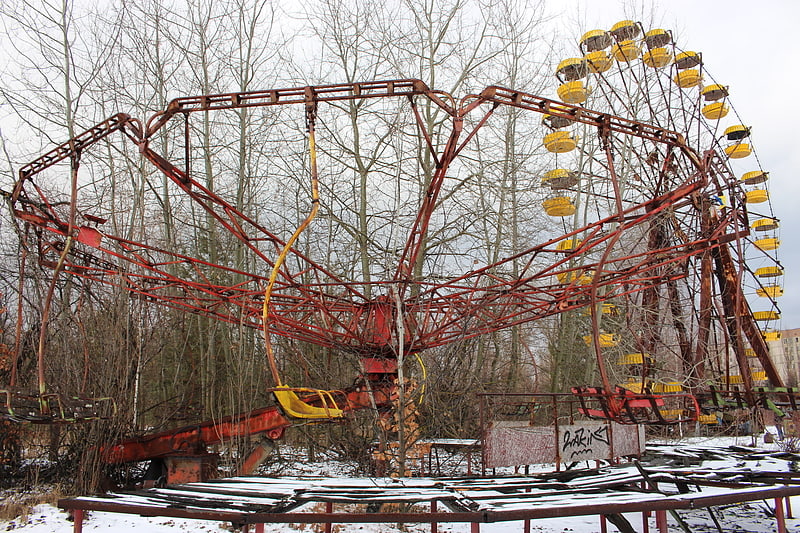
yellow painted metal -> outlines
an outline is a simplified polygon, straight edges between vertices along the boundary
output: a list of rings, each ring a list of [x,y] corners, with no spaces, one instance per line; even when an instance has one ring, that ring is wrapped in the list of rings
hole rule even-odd
[[[618,345],[620,341],[620,337],[618,334],[610,333],[600,333],[598,341],[600,347],[606,348],[613,347]],[[593,343],[593,335],[587,335],[582,337],[587,346],[591,346]]]
[[[641,54],[641,46],[637,41],[631,40],[623,40],[612,47],[611,53],[616,60],[620,62],[630,62],[638,58]]]
[[[754,190],[748,191],[745,194],[745,202],[751,204],[761,203],[766,202],[769,198],[769,192],[764,189],[758,189]]]
[[[692,51],[686,51],[678,54],[675,57],[674,63],[676,67],[681,70],[696,67],[702,63],[702,59],[700,54],[696,52]]]
[[[755,231],[769,231],[777,229],[779,227],[779,223],[777,219],[769,218],[761,218],[763,219],[758,219],[751,223],[751,228]]]
[[[600,311],[602,315],[610,315],[612,316],[617,315],[617,306],[614,304],[605,302],[600,305]],[[585,316],[591,316],[591,308],[587,307],[582,310],[581,314]]]
[[[542,119],[542,123],[546,126],[552,129],[558,129],[566,127],[571,125],[575,122],[573,120],[568,118],[549,114],[545,114]]]
[[[597,51],[588,52],[584,57],[587,63],[589,70],[594,73],[602,73],[608,71],[613,64],[613,60],[609,54],[604,50],[595,50]]]
[[[557,67],[556,74],[561,76],[568,81],[574,81],[586,77],[588,73],[588,69],[584,58],[568,58],[561,61]]]
[[[782,286],[775,284],[767,285],[760,287],[756,290],[756,294],[761,297],[777,298],[783,296],[784,290]]]
[[[574,282],[578,285],[586,285],[590,284],[593,280],[593,276],[591,273],[581,272],[577,272],[574,271],[570,272],[561,272],[556,275],[559,283],[565,284]]]
[[[636,37],[640,34],[640,27],[634,20],[622,20],[613,25],[610,32],[618,41],[632,39]]]
[[[778,266],[768,266],[756,269],[755,275],[760,278],[769,278],[778,277],[782,276],[784,272],[782,268]]]
[[[730,108],[722,102],[715,102],[704,106],[701,111],[705,118],[712,120],[717,120],[725,117],[729,112]]]
[[[697,418],[697,422],[704,425],[716,425],[720,422],[716,415],[712,414],[700,414]]]
[[[546,149],[553,153],[565,153],[573,150],[578,145],[576,140],[569,131],[556,131],[545,135],[543,142]]]
[[[555,169],[549,171],[544,174],[541,180],[542,185],[550,186],[553,189],[561,189],[571,187],[578,183],[578,177],[577,173],[566,169]]]
[[[588,96],[588,91],[581,80],[574,81],[570,81],[560,85],[557,90],[558,95],[560,100],[566,103],[575,104],[584,102]]]
[[[763,381],[767,381],[767,376],[765,371],[755,371],[751,373],[751,375],[752,381],[757,382]]]
[[[690,88],[698,86],[702,82],[702,77],[699,70],[695,69],[689,69],[685,70],[682,70],[677,73],[673,79],[678,86],[682,88]]]
[[[649,49],[664,47],[672,42],[671,34],[667,30],[661,29],[653,29],[645,33],[644,40]]]
[[[781,340],[781,332],[774,330],[768,330],[762,332],[762,336],[766,342],[773,342]]]
[[[592,52],[602,50],[611,46],[613,40],[611,36],[607,31],[601,29],[597,29],[586,32],[579,41],[588,52]]]
[[[561,217],[565,216],[569,216],[575,213],[576,209],[575,205],[573,203],[571,198],[566,196],[558,196],[546,199],[545,199],[542,205],[548,215]]]
[[[712,84],[705,87],[701,90],[701,94],[706,101],[714,101],[719,100],[728,96],[729,95],[728,88],[729,87],[718,84]]]
[[[650,354],[642,353],[629,353],[623,355],[618,358],[617,363],[619,365],[641,365],[645,361],[649,364],[653,364],[653,359]]]
[[[740,181],[747,185],[756,185],[767,181],[769,173],[759,170],[747,172],[741,176]]]
[[[655,68],[661,68],[669,65],[672,59],[672,54],[670,50],[666,48],[654,48],[649,50],[642,55],[642,60],[648,67]]]
[[[643,384],[641,380],[638,380],[632,377],[630,380],[620,385],[627,390],[636,394],[644,394],[647,384],[648,383]]]
[[[732,159],[738,159],[743,158],[748,156],[752,153],[752,149],[748,143],[738,143],[733,145],[732,145],[725,148],[725,153]]]
[[[754,349],[750,348],[747,348],[744,350],[746,358],[747,357],[753,358],[757,357],[757,355]]]
[[[753,244],[758,248],[763,251],[767,251],[774,250],[780,247],[780,240],[776,238],[764,238],[755,240]]]
[[[658,383],[654,383],[652,388],[653,392],[658,393],[671,393],[682,392],[683,388],[681,383],[672,381],[674,382]]]
[[[743,383],[743,379],[741,375],[730,375],[728,378],[728,383],[731,384],[741,384]]]
[[[763,321],[780,320],[780,312],[773,310],[767,311],[759,311],[753,312],[753,318],[758,321]]]
[[[571,251],[579,247],[583,240],[577,239],[567,239],[560,241],[557,245],[556,249],[560,251]]]
[[[724,134],[728,140],[740,140],[745,138],[750,135],[750,128],[740,124],[730,126],[724,130]]]
[[[273,391],[277,400],[286,414],[291,417],[305,419],[325,419],[342,418],[345,414],[338,407],[330,392],[313,389],[293,389],[284,385],[276,387]],[[317,394],[321,401],[322,407],[311,406],[298,397],[297,391],[312,393]]]

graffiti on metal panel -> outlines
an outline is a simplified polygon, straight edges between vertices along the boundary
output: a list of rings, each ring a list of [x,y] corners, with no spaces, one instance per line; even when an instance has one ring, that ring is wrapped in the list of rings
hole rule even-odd
[[[564,431],[561,446],[561,453],[562,459],[573,460],[584,458],[588,455],[593,456],[606,453],[610,445],[608,425],[600,425],[595,427],[579,427],[573,426],[574,429]]]

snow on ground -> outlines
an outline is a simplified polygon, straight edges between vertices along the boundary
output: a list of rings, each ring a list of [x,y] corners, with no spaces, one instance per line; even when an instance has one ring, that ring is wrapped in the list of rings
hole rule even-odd
[[[203,521],[168,518],[154,518],[99,512],[92,512],[84,521],[83,529],[85,533],[105,532],[122,533],[172,533],[187,532],[228,533],[232,531],[229,525]],[[43,504],[33,508],[27,518],[0,522],[0,531],[14,531],[18,533],[72,533],[73,525],[66,513],[51,505]],[[746,504],[715,510],[725,532],[767,533],[777,531],[774,518],[767,517],[762,504]],[[539,533],[597,533],[601,531],[598,516],[583,516],[532,521],[529,531]],[[333,532],[344,533],[420,533],[431,530],[428,524],[408,524],[401,526],[394,524],[336,524]],[[717,531],[706,510],[700,511],[679,511],[681,518],[686,521],[693,533],[711,533]],[[309,533],[324,530],[320,525],[298,525],[266,524],[265,533]],[[495,524],[481,524],[481,533],[519,533],[524,531],[523,522],[508,522]],[[438,532],[466,533],[470,531],[470,524],[438,524]],[[625,515],[635,529],[642,532],[641,513]],[[800,519],[788,519],[787,527],[788,532],[800,532]],[[669,532],[682,531],[675,520],[668,516]],[[649,531],[657,531],[654,517],[649,518]],[[608,524],[608,532],[618,531],[613,525]],[[796,498],[793,503],[800,506],[800,498]]]
[[[83,531],[87,533],[100,532],[129,533],[232,532],[230,525],[204,521],[167,518],[151,518],[129,515],[99,512],[90,512],[84,521]],[[748,503],[714,508],[715,514],[725,532],[767,533],[776,531],[776,522],[772,515],[774,501]],[[32,508],[26,516],[0,522],[0,531],[14,531],[20,533],[68,533],[73,531],[73,524],[66,513],[52,505],[40,504]],[[538,533],[599,533],[601,529],[599,516],[580,516],[531,521],[530,531]],[[281,468],[282,474],[339,476],[348,475],[348,465],[329,461],[306,463],[298,454],[287,468]],[[332,531],[340,533],[419,533],[430,531],[430,524],[336,524]],[[718,532],[708,510],[702,509],[690,511],[677,511],[693,533]],[[751,437],[725,437],[681,439],[680,443],[696,446],[725,446],[736,445],[749,446],[753,444]],[[298,524],[266,524],[265,532],[308,533],[325,530],[320,525]],[[481,524],[480,531],[484,533],[524,532],[523,522],[507,522],[494,524]],[[470,524],[438,524],[438,532],[469,533]],[[644,531],[641,513],[625,515],[636,531]],[[787,519],[787,531],[800,533],[800,518]],[[669,532],[683,531],[677,521],[668,514]],[[648,521],[650,531],[656,532],[655,518],[651,516]],[[792,507],[800,513],[800,497],[795,497]],[[734,466],[733,462],[728,463],[715,462],[716,467]],[[606,531],[617,531],[616,527],[609,523]],[[780,445],[763,445],[774,449]]]

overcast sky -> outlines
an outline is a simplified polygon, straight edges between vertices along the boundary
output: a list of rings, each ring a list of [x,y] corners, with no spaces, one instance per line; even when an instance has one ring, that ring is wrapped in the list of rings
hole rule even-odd
[[[553,23],[564,25],[564,36],[575,32],[576,23],[584,31],[597,28],[608,29],[617,21],[627,18],[642,20],[650,11],[658,27],[673,30],[679,49],[703,52],[704,66],[717,82],[730,86],[730,102],[744,124],[752,127],[751,143],[763,168],[770,173],[769,189],[775,214],[781,221],[779,258],[786,272],[784,280],[785,295],[778,300],[782,314],[781,329],[800,328],[800,213],[800,178],[796,171],[800,166],[800,137],[795,132],[800,114],[794,104],[800,83],[800,28],[800,0],[671,0],[643,2],[616,0],[564,0],[548,2],[554,14],[560,14]],[[767,309],[766,302],[751,296],[752,308]]]

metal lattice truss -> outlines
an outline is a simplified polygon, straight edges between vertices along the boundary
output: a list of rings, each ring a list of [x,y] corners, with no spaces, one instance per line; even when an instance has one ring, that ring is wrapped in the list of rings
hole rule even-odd
[[[726,284],[725,275],[735,276],[729,248],[748,233],[747,216],[734,180],[714,151],[699,154],[674,132],[502,87],[491,87],[458,101],[418,80],[395,80],[178,98],[144,123],[125,114],[116,114],[22,168],[12,195],[13,214],[28,227],[24,233],[36,243],[40,261],[82,278],[123,289],[137,298],[230,322],[260,328],[264,287],[272,264],[286,239],[204,183],[191,170],[188,154],[182,167],[156,149],[158,136],[168,129],[179,130],[184,119],[186,154],[189,150],[189,118],[194,114],[261,108],[300,108],[312,121],[321,105],[330,104],[333,113],[344,103],[391,98],[414,117],[419,144],[436,165],[398,256],[393,275],[367,282],[341,275],[297,247],[283,266],[272,294],[271,333],[364,355],[393,353],[397,308],[402,307],[406,350],[422,350],[509,327],[646,290],[689,276],[688,261],[704,256],[721,261],[719,286]],[[609,182],[608,209],[575,228],[463,273],[446,277],[425,275],[415,268],[425,255],[425,240],[437,212],[448,209],[441,193],[449,171],[500,109],[537,117],[541,114],[567,118],[597,137]],[[232,236],[256,268],[242,268],[117,236],[83,203],[77,177],[82,154],[103,147],[102,140],[120,133],[135,144],[142,156],[191,200],[197,209]],[[632,142],[650,145],[661,161],[650,170],[651,193],[632,199],[619,192],[617,168],[626,165],[624,147]],[[37,180],[43,171],[62,162],[70,162],[73,182],[68,203],[55,202]],[[776,385],[780,382],[755,324],[750,319],[741,330]],[[446,134],[439,143],[423,116],[422,107],[447,116]],[[725,301],[732,317],[748,304],[731,292]],[[730,198],[730,208],[718,213],[709,197],[723,194]],[[671,238],[653,238],[654,227],[671,226]],[[567,250],[558,247],[559,242],[580,235],[581,243]],[[629,235],[644,235],[645,245],[631,246]],[[710,283],[699,302],[710,308]],[[692,357],[701,358],[707,347],[698,344]]]

